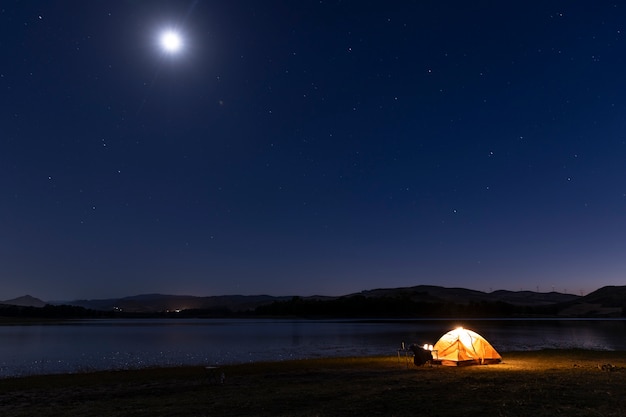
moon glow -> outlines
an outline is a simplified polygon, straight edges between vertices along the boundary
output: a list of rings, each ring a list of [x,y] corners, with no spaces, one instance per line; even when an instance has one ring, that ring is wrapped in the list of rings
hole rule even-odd
[[[161,34],[160,39],[160,43],[163,50],[168,53],[176,53],[180,51],[183,45],[182,39],[179,33],[172,30],[167,30]]]

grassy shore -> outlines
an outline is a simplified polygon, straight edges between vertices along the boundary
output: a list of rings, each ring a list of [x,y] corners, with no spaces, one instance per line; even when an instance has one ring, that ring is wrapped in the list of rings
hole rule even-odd
[[[600,352],[576,350],[556,350],[551,351],[503,353],[503,364],[454,368],[439,366],[416,367],[394,356],[358,358],[320,359],[225,366],[219,369],[226,377],[224,383],[208,378],[204,367],[189,367],[100,372],[82,374],[38,376],[0,380],[0,416],[15,416],[404,416],[411,415],[430,416],[626,416],[626,352]]]

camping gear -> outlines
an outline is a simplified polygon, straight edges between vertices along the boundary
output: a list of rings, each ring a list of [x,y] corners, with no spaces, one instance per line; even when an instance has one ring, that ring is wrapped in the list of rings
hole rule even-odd
[[[414,355],[414,364],[417,366],[421,366],[432,362],[433,359],[432,352],[423,348],[423,347],[412,344],[407,348],[412,351]]]
[[[460,327],[447,333],[440,338],[433,348],[434,363],[450,366],[455,366],[479,364],[492,364],[501,362],[502,358],[489,342],[480,335],[470,330]]]

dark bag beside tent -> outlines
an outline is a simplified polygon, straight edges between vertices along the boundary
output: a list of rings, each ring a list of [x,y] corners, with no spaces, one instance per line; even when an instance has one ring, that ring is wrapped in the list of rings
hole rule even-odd
[[[414,364],[417,366],[421,366],[432,361],[433,357],[431,352],[413,344],[409,346],[409,350],[413,351],[414,357]]]

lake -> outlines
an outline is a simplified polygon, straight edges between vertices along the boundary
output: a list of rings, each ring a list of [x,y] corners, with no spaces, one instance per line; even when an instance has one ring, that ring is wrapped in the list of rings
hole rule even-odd
[[[551,348],[576,348],[598,350],[626,350],[626,321],[621,319],[605,320],[538,320],[347,320],[191,319],[117,319],[113,320],[86,320],[49,324],[17,325],[0,326],[0,378],[35,374],[66,373],[114,369],[132,369],[155,366],[198,365],[212,365],[322,357],[381,355],[395,355],[401,343],[434,344],[442,334],[460,325],[482,334],[504,356],[507,351],[532,350]]]

